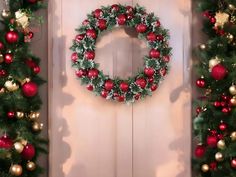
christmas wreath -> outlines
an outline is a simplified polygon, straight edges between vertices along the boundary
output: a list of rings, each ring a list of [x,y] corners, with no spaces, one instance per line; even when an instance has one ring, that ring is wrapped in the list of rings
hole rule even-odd
[[[83,85],[87,85],[87,89],[96,93],[96,95],[100,95],[104,98],[109,99],[116,100],[120,102],[133,102],[150,94],[157,89],[159,84],[168,71],[168,64],[170,60],[171,49],[168,45],[169,36],[168,31],[161,26],[158,16],[157,18],[153,13],[148,14],[144,7],[137,5],[134,7],[114,4],[114,5],[94,10],[91,14],[87,15],[87,19],[83,21],[82,25],[76,30],[78,33],[73,41],[71,49],[73,51],[71,58],[73,67],[76,68],[76,75],[81,81]],[[118,26],[122,26],[124,25],[135,28],[138,33],[139,38],[147,40],[147,45],[150,49],[149,55],[144,56],[144,68],[133,77],[126,80],[118,78],[112,79],[108,76],[98,69],[99,64],[94,61],[95,55],[95,46],[97,37],[103,32]]]

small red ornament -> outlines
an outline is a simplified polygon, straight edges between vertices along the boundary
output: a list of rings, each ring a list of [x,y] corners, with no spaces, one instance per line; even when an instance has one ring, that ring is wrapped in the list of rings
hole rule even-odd
[[[144,24],[139,24],[136,26],[136,30],[138,33],[142,33],[146,32],[147,28],[148,27]]]
[[[23,94],[27,97],[32,97],[36,95],[38,91],[38,87],[37,84],[31,81],[32,82],[25,83],[22,87]]]
[[[86,88],[90,91],[93,91],[94,88],[93,85],[89,84],[89,86],[88,84]]]
[[[219,126],[219,128],[221,131],[225,131],[227,128],[228,127],[227,124],[222,122]]]
[[[0,77],[4,77],[7,76],[7,72],[3,69],[0,69]]]
[[[101,95],[103,98],[107,98],[108,94],[108,91],[106,90],[102,90]]]
[[[18,42],[19,38],[18,32],[14,31],[10,31],[6,33],[5,38],[7,42],[7,43],[12,44]]]
[[[223,108],[224,107],[228,104],[224,101],[221,101],[220,104]]]
[[[117,11],[115,12],[119,11],[119,6],[117,4],[113,4],[111,7],[112,12],[113,11]]]
[[[216,20],[213,16],[211,19],[210,17],[210,22],[213,24],[217,23],[216,22]]]
[[[93,60],[95,57],[95,52],[93,51],[86,51],[85,54],[85,58],[88,60]]]
[[[105,30],[107,27],[106,22],[107,24],[107,21],[103,19],[99,19],[97,25],[100,30]]]
[[[35,66],[33,69],[34,73],[36,74],[40,73],[41,69],[39,66]]]
[[[139,78],[137,79],[136,79],[135,83],[140,87],[143,89],[145,88],[147,83],[145,79],[143,78]]]
[[[82,24],[83,25],[85,26],[89,24],[89,20],[87,19],[83,21]]]
[[[144,71],[145,75],[149,76],[147,77],[152,77],[154,75],[155,71],[153,68],[145,68]]]
[[[202,88],[204,88],[206,85],[206,83],[204,79],[203,78],[199,78],[196,82],[197,87]]]
[[[34,33],[33,32],[29,32],[28,35],[29,39],[32,39],[34,37]]]
[[[90,79],[95,78],[97,78],[99,73],[97,69],[90,69],[88,72],[88,76]]]
[[[218,137],[214,136],[211,135],[207,137],[207,145],[213,148],[217,146],[217,138]]]
[[[105,89],[108,91],[112,90],[114,86],[114,84],[112,80],[107,80],[104,85]]]
[[[1,51],[5,48],[3,43],[1,41],[0,43],[0,51]]]
[[[117,23],[120,25],[124,25],[126,22],[126,16],[124,14],[120,14],[117,18]]]
[[[127,19],[129,20],[133,19],[134,15],[132,14],[127,14]]]
[[[170,61],[170,56],[166,55],[168,56],[163,56],[162,60],[167,63]]]
[[[14,111],[10,111],[7,113],[7,117],[10,119],[14,118],[15,116],[15,112]]]
[[[217,138],[220,140],[224,139],[224,135],[223,134],[219,134],[218,133]]]
[[[21,154],[24,159],[28,160],[32,160],[35,155],[35,149],[33,145],[29,144],[27,144],[24,148]]]
[[[153,83],[154,82],[154,78],[153,77],[149,77],[148,80],[149,83]]]
[[[120,102],[124,102],[125,98],[123,95],[120,95],[118,98],[119,103]]]
[[[159,51],[155,49],[151,49],[149,53],[150,58],[159,58],[160,56],[160,52]]]
[[[160,27],[161,25],[160,21],[158,21],[160,20],[156,21],[156,27]]]
[[[75,51],[73,54],[72,52],[71,59],[73,62],[77,62],[78,56],[78,55]]]
[[[222,64],[218,64],[216,65],[212,68],[211,75],[215,80],[221,80],[225,78],[227,74],[227,70]]]
[[[33,67],[37,66],[35,62],[30,58],[25,61],[26,65],[27,65],[31,68],[35,68]]]
[[[9,53],[8,53],[6,54],[5,54],[4,58],[4,62],[7,64],[11,64],[13,61],[13,55]]]
[[[226,108],[222,108],[222,113],[227,114],[231,112],[231,108],[224,107]]]
[[[76,76],[80,78],[86,75],[86,71],[81,69],[80,70],[76,70],[75,72]]]
[[[215,101],[214,104],[214,106],[218,108],[219,107],[221,106],[221,102],[219,101]]]
[[[150,32],[149,34],[148,32],[147,39],[149,41],[155,41],[156,39],[156,34],[152,32]]]
[[[93,14],[95,18],[99,18],[103,15],[103,11],[100,9],[96,9],[93,13]]]
[[[236,158],[235,158],[231,160],[231,167],[235,169],[236,169]]]
[[[216,136],[217,135],[217,131],[215,130],[210,130],[211,135]]]
[[[197,115],[198,114],[202,112],[202,108],[201,107],[197,107],[196,110]]]
[[[133,7],[131,6],[126,6],[126,13],[129,14],[133,12]]]
[[[34,4],[39,0],[27,0],[27,2],[32,3],[30,4]]]
[[[197,147],[196,147],[194,152],[195,156],[195,157],[200,158],[201,158],[205,155],[206,149],[204,145],[197,145]]]
[[[163,41],[164,39],[165,38],[161,35],[157,35],[156,38],[158,41]]]
[[[83,41],[83,39],[85,35],[86,34],[78,34],[77,36],[76,34],[75,40],[76,42],[80,42],[82,39]]]
[[[13,145],[13,143],[11,139],[6,135],[5,135],[1,137],[0,140],[0,150],[1,148],[4,149],[11,149]]]
[[[139,93],[134,96],[135,100],[139,100],[141,95]]]
[[[120,84],[120,88],[123,92],[127,92],[129,88],[129,84],[125,82],[121,82]]]
[[[88,29],[86,32],[86,34],[87,36],[92,38],[95,39],[96,39],[97,35],[95,30],[93,29]]]
[[[157,84],[153,84],[151,87],[151,91],[155,91],[158,87],[158,85]]]
[[[217,168],[217,162],[211,162],[209,165],[210,169],[212,170],[216,170]]]
[[[167,71],[166,68],[161,68],[159,71],[159,72],[162,77],[166,75]]]
[[[228,101],[232,98],[231,97],[224,94],[221,96],[222,100],[227,101]]]

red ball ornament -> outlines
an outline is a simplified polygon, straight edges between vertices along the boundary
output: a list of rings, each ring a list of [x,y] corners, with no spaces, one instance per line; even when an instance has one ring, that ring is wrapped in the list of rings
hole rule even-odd
[[[161,68],[159,71],[159,72],[162,77],[166,75],[167,71],[165,68]]]
[[[93,51],[86,51],[85,54],[85,58],[88,60],[93,60],[95,57],[95,52]]]
[[[219,125],[219,129],[222,131],[225,131],[227,128],[228,127],[226,123],[222,123]]]
[[[81,69],[80,70],[76,70],[75,72],[76,76],[80,78],[86,75],[86,71]]]
[[[153,68],[145,68],[144,71],[145,75],[149,76],[147,77],[152,77],[154,75],[155,71]]]
[[[170,61],[170,56],[163,56],[162,60],[167,63]]]
[[[75,51],[73,54],[72,52],[71,59],[73,62],[77,62],[78,56],[78,55]]]
[[[14,31],[10,31],[6,33],[5,38],[7,42],[7,43],[12,44],[18,42],[19,38],[18,32]]]
[[[126,13],[129,14],[133,12],[133,7],[131,6],[126,6]]]
[[[39,0],[27,0],[28,3],[34,4]]]
[[[165,38],[161,35],[157,35],[156,39],[159,41],[163,41],[164,39]]]
[[[139,100],[141,95],[139,93],[134,96],[135,100]]]
[[[1,41],[0,43],[0,51],[1,51],[5,48],[3,43]]]
[[[10,120],[11,119],[15,117],[15,112],[11,111],[10,110],[7,114],[7,116]]]
[[[35,149],[33,145],[29,144],[27,144],[24,148],[21,154],[22,156],[25,160],[32,160],[35,155]]]
[[[236,169],[236,158],[235,158],[231,160],[231,167],[235,169]]]
[[[76,34],[75,40],[76,42],[80,42],[82,39],[83,41],[83,39],[85,35],[86,34],[78,34],[77,36]]]
[[[149,77],[148,80],[149,83],[153,83],[154,82],[154,78],[153,77]]]
[[[149,53],[150,58],[159,58],[160,56],[160,52],[159,51],[155,49],[151,49]]]
[[[231,112],[231,109],[226,107],[224,108],[222,108],[222,113],[227,114]]]
[[[31,68],[35,68],[33,67],[37,66],[35,62],[30,58],[31,59],[28,59],[25,61],[26,65],[30,67]]]
[[[103,15],[103,11],[100,9],[96,9],[93,13],[93,14],[95,18],[99,18]]]
[[[107,21],[103,19],[99,19],[97,25],[100,30],[105,30],[107,27],[106,22],[107,24]]]
[[[108,91],[112,90],[114,86],[114,84],[112,80],[107,80],[104,85],[105,89]]]
[[[207,145],[213,148],[217,146],[217,138],[218,137],[214,136],[211,135],[207,137]]]
[[[92,38],[95,39],[96,39],[97,35],[95,30],[93,29],[88,29],[86,32],[86,34],[87,36]]]
[[[220,140],[224,139],[224,135],[223,134],[219,134],[218,133],[217,138]]]
[[[216,20],[213,16],[211,19],[210,17],[210,22],[213,24],[217,23],[216,22]]]
[[[41,69],[39,66],[35,66],[33,69],[34,73],[36,74],[40,73]]]
[[[153,84],[151,87],[151,91],[155,91],[158,87],[158,85],[157,84]]]
[[[202,108],[201,107],[197,107],[196,110],[197,115],[198,114],[202,112]]]
[[[99,73],[97,69],[90,69],[88,72],[88,76],[90,79],[95,78],[97,78]]]
[[[199,78],[196,82],[197,87],[202,88],[204,88],[206,85],[206,83],[204,79],[203,78]]]
[[[205,146],[201,145],[197,145],[197,147],[196,147],[194,152],[195,156],[195,157],[200,158],[202,158],[205,154],[206,150]]]
[[[38,87],[37,84],[31,81],[32,82],[25,83],[22,87],[23,94],[27,97],[32,97],[36,95],[38,91]]]
[[[129,88],[129,84],[125,82],[121,82],[123,83],[120,83],[120,88],[123,92],[127,92]]]
[[[156,39],[156,34],[152,32],[151,32],[149,33],[148,33],[147,37],[146,37],[148,41],[155,41]]]
[[[3,69],[0,69],[0,77],[4,77],[7,76],[7,72]]]
[[[1,148],[4,149],[11,149],[13,145],[13,141],[6,135],[5,135],[1,137],[0,140],[0,150]]]
[[[228,104],[224,101],[221,101],[220,104],[223,108],[224,107]]]
[[[82,24],[83,25],[85,26],[89,24],[89,19],[88,21],[87,19],[83,21]]]
[[[119,11],[119,6],[117,4],[113,4],[111,7],[112,12],[113,11],[117,11],[115,12]]]
[[[217,168],[217,162],[211,162],[209,165],[210,169],[212,170],[216,170]]]
[[[147,83],[145,79],[143,78],[139,78],[137,79],[136,79],[135,83],[140,87],[143,89],[145,88]]]
[[[158,21],[160,20],[156,21],[156,27],[160,27],[161,25],[160,21]]]
[[[136,26],[136,30],[138,33],[142,33],[146,32],[147,28],[148,27],[144,24],[139,24]]]
[[[88,84],[86,88],[90,91],[93,91],[94,88],[93,85],[89,84],[89,86]]]
[[[11,64],[13,61],[13,55],[9,53],[8,53],[6,54],[5,54],[4,58],[4,62],[7,64]]]
[[[33,32],[29,32],[28,35],[29,39],[32,39],[34,37],[34,33]]]
[[[215,107],[217,108],[221,106],[221,102],[219,101],[215,101],[214,104]]]
[[[211,75],[215,80],[221,80],[225,78],[227,74],[227,70],[222,64],[218,64],[216,65],[212,68]]]
[[[108,91],[106,90],[102,90],[101,95],[103,98],[107,98],[108,94]]]
[[[119,103],[120,102],[124,102],[125,101],[125,97],[122,95],[121,94],[118,98]]]
[[[120,14],[117,18],[117,23],[120,25],[124,25],[126,22],[126,16],[124,14]]]

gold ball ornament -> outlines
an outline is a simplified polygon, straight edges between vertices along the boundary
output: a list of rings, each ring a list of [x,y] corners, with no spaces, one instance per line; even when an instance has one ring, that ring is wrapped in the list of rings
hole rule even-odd
[[[15,142],[17,143],[14,143],[14,147],[17,152],[20,153],[23,151],[24,147],[25,146],[21,143],[19,142]]]
[[[16,176],[21,176],[23,171],[22,168],[22,166],[18,165],[14,164],[16,165],[13,165],[11,166],[9,171],[11,175]]]
[[[0,63],[3,63],[4,61],[4,57],[1,53],[0,55]]]
[[[236,97],[234,95],[234,97],[230,99],[230,102],[232,106],[236,106]]]
[[[216,161],[221,162],[224,160],[223,154],[221,152],[217,152],[215,155],[215,157]]]
[[[229,4],[228,7],[229,9],[233,11],[236,10],[236,8],[233,4]]]
[[[236,141],[236,131],[235,131],[231,133],[230,137],[232,141]]]
[[[29,117],[31,120],[35,120],[39,118],[40,117],[40,113],[38,112],[31,112],[29,115]]]
[[[7,19],[11,16],[11,12],[9,10],[3,9],[1,15],[3,19]]]
[[[204,163],[201,167],[201,170],[204,172],[208,172],[210,168],[209,169],[209,165],[205,164]]]
[[[226,38],[227,38],[229,43],[233,42],[234,38],[234,36],[233,35],[229,33],[230,34],[227,34]]]
[[[206,45],[204,44],[202,44],[198,47],[202,50],[205,50],[206,49]]]
[[[16,115],[17,118],[20,119],[24,118],[24,113],[22,112],[17,112]]]
[[[216,55],[216,57],[211,59],[210,61],[209,59],[209,68],[210,70],[215,66],[221,62],[221,61]]]
[[[32,126],[33,131],[37,132],[41,131],[41,128],[40,123],[36,122],[34,122]]]
[[[230,94],[232,95],[236,95],[236,85],[232,85],[229,89]]]
[[[219,140],[217,144],[217,146],[218,148],[223,150],[224,148],[225,150],[226,145],[224,140]]]
[[[30,161],[29,161],[26,166],[27,170],[32,171],[34,171],[36,168],[36,164],[34,162]]]
[[[19,87],[20,86],[12,81],[9,80],[5,82],[4,86],[6,87],[8,91],[12,92],[18,89]]]

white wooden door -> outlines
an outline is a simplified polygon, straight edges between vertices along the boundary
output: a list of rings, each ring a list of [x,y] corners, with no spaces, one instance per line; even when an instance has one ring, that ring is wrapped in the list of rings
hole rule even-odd
[[[190,29],[189,25],[190,0],[119,0],[101,0],[97,1],[91,0],[55,0],[50,2],[49,9],[49,48],[51,60],[49,64],[50,68],[50,80],[49,84],[50,98],[49,106],[50,114],[50,177],[190,177],[191,121],[191,101],[189,84],[189,65]],[[74,29],[80,25],[88,13],[97,8],[115,3],[131,5],[139,4],[146,7],[148,12],[153,12],[159,16],[164,27],[170,29],[171,40],[170,44],[173,48],[173,54],[170,73],[157,91],[149,98],[131,105],[111,102],[95,96],[84,88],[75,77],[70,60],[71,51],[69,49],[72,40],[76,34]],[[101,69],[112,76],[117,75],[124,77],[132,75],[142,63],[142,56],[147,52],[143,42],[129,36],[125,30],[117,29],[102,37],[97,44],[96,59],[101,65]]]

